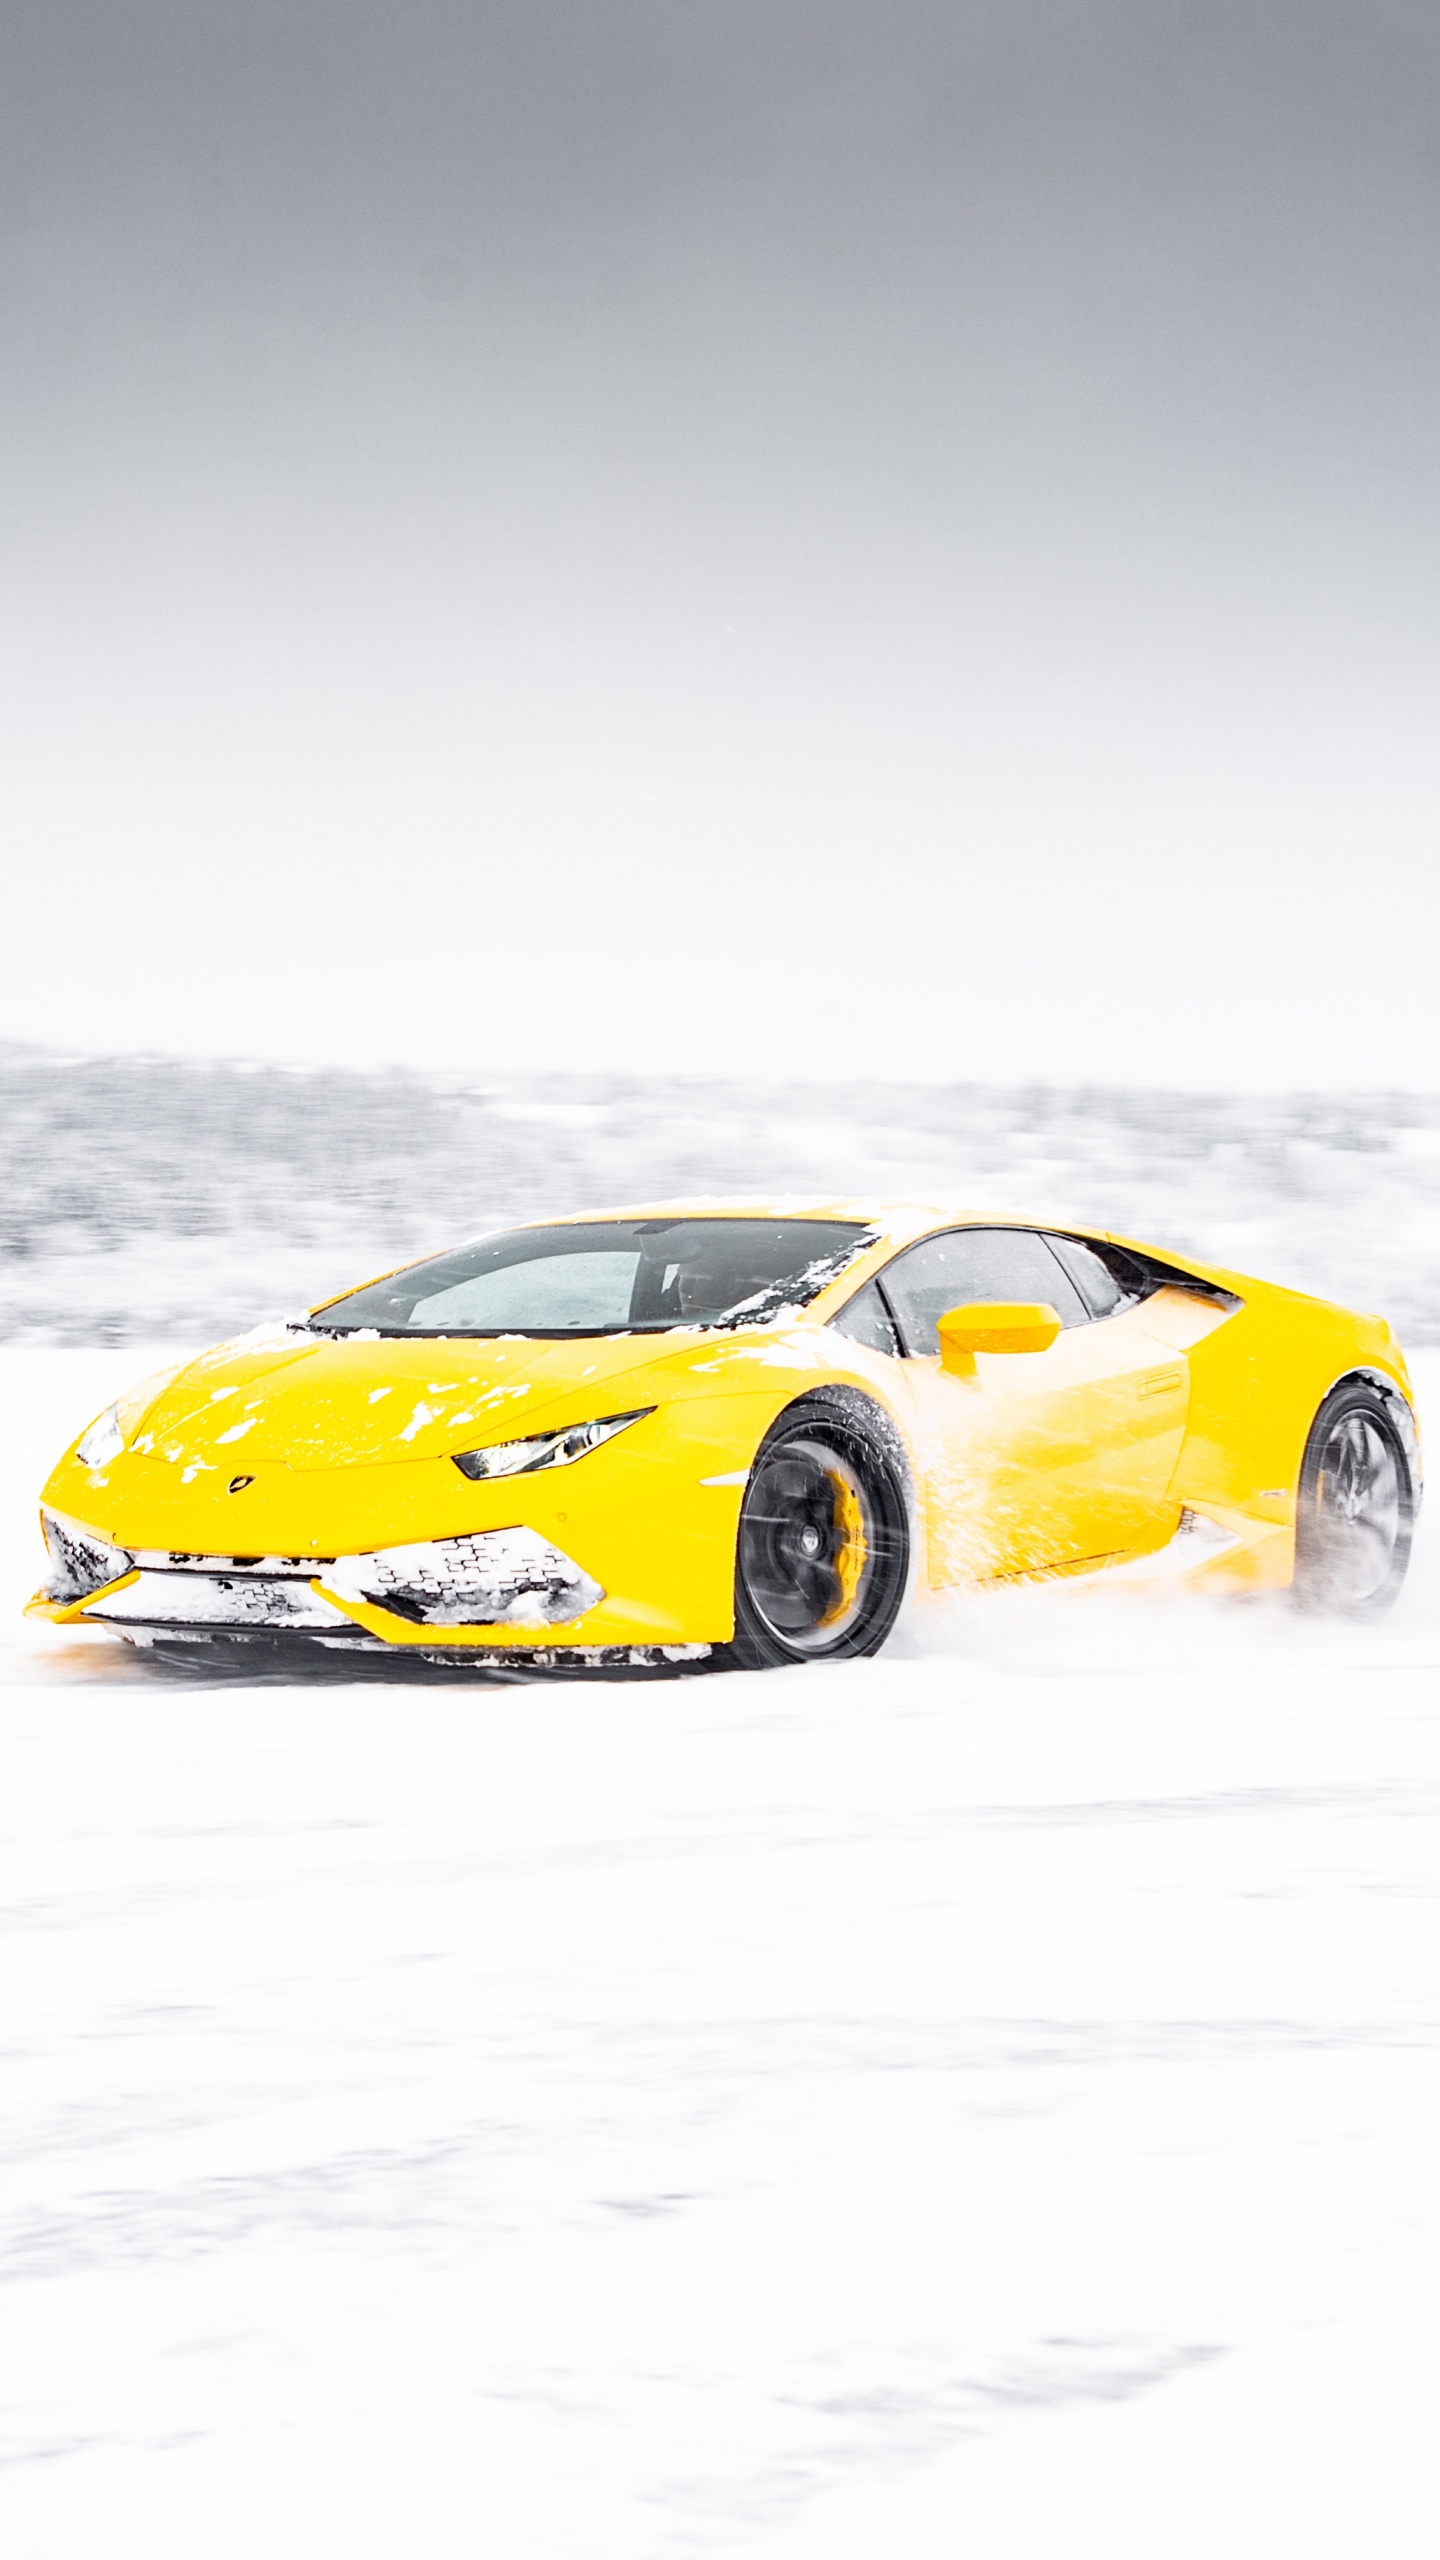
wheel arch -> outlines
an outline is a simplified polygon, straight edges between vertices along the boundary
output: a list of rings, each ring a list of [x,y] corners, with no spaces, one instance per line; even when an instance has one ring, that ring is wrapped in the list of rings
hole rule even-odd
[[[1354,1363],[1336,1376],[1318,1403],[1306,1428],[1301,1464],[1309,1448],[1312,1435],[1327,1407],[1348,1387],[1367,1386],[1381,1398],[1401,1440],[1411,1472],[1413,1507],[1418,1514],[1423,1486],[1422,1446],[1417,1415],[1404,1389],[1390,1373],[1369,1363]]]
[[[848,1420],[860,1429],[871,1431],[896,1466],[907,1509],[911,1544],[910,1572],[913,1579],[921,1519],[918,1474],[915,1458],[897,1418],[880,1398],[847,1382],[826,1382],[793,1395],[772,1417],[755,1450],[751,1471],[780,1428],[790,1425],[797,1416],[814,1416],[821,1425],[827,1413],[841,1425]]]
[[[878,1396],[845,1381],[826,1381],[793,1394],[775,1411],[757,1448],[756,1457],[776,1431],[802,1411],[830,1412],[838,1421],[848,1418],[873,1430],[899,1464],[906,1482],[913,1486],[915,1475],[914,1461],[904,1435],[893,1413]]]

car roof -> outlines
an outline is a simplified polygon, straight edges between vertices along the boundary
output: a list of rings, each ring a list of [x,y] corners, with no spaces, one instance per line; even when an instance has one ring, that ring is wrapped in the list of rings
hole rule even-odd
[[[778,1195],[766,1197],[703,1196],[610,1206],[520,1222],[525,1225],[572,1224],[666,1218],[722,1218],[807,1219],[853,1223],[875,1229],[877,1241],[897,1244],[942,1229],[966,1225],[1044,1227],[1070,1233],[1104,1237],[1108,1231],[1085,1222],[990,1206],[851,1195],[819,1199],[811,1195]]]

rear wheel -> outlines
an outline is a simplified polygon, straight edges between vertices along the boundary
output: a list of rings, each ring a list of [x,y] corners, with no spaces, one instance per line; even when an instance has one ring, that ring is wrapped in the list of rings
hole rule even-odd
[[[772,1427],[755,1461],[742,1506],[737,1543],[734,1641],[728,1659],[747,1668],[862,1656],[876,1652],[894,1626],[908,1580],[910,1537],[903,1460],[883,1416],[864,1404],[813,1397],[792,1408]]]
[[[1387,1397],[1364,1379],[1347,1380],[1326,1399],[1311,1429],[1301,1469],[1297,1522],[1295,1592],[1303,1605],[1353,1615],[1379,1614],[1393,1603],[1405,1578],[1414,1526],[1415,1488],[1409,1453]]]

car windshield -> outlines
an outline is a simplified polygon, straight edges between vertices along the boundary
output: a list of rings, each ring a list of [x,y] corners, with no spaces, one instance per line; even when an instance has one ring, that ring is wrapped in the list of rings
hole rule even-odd
[[[319,1309],[308,1321],[311,1329],[332,1334],[370,1331],[392,1335],[525,1335],[557,1337],[762,1323],[810,1301],[877,1237],[874,1228],[836,1220],[734,1216],[600,1220],[527,1228],[494,1235],[414,1265]]]

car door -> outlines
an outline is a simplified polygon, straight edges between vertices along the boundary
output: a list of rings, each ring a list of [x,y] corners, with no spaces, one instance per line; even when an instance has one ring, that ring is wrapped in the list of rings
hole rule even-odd
[[[1143,1304],[1130,1304],[1099,1258],[1075,1241],[1020,1227],[966,1227],[925,1239],[897,1256],[879,1278],[898,1332],[925,1482],[921,1493],[932,1582],[1065,1568],[1162,1544],[1179,1520],[1167,1491],[1180,1450],[1188,1400],[1188,1372],[1182,1356],[1145,1329]],[[998,1300],[1048,1303],[1062,1319],[1060,1336],[1043,1352],[976,1354],[973,1376],[957,1377],[941,1369],[936,1328],[939,1317],[958,1305]]]

